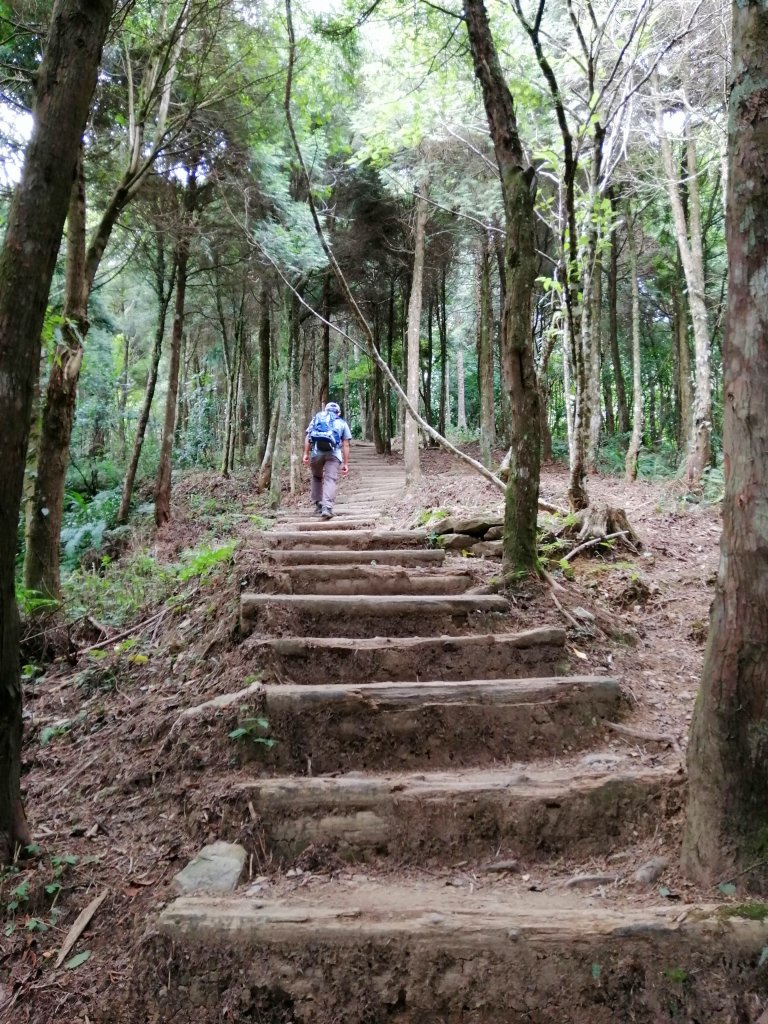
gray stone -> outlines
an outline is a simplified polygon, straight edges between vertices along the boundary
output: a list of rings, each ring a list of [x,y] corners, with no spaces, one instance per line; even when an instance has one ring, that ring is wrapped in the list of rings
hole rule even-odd
[[[481,556],[493,558],[501,558],[503,554],[502,543],[501,539],[492,541],[481,541],[473,546],[472,551],[475,556]]]
[[[640,866],[632,875],[632,881],[641,885],[650,885],[656,881],[667,867],[669,863],[669,858],[663,856],[659,856],[651,859]]]
[[[181,893],[188,893],[205,891],[221,893],[232,892],[237,886],[246,858],[246,851],[241,845],[223,842],[216,842],[202,848],[198,853],[173,879],[174,888]]]
[[[461,533],[449,533],[439,536],[439,546],[446,550],[459,550],[470,549],[477,543],[477,538],[467,534]]]
[[[464,533],[481,536],[487,532],[490,528],[502,525],[503,521],[500,516],[491,513],[490,515],[478,516],[455,521],[454,526],[455,533]]]
[[[597,752],[585,755],[581,759],[581,763],[588,767],[596,767],[615,766],[621,763],[623,757],[607,752]]]
[[[490,527],[485,534],[483,539],[486,541],[500,540],[503,535],[503,525],[499,524]]]

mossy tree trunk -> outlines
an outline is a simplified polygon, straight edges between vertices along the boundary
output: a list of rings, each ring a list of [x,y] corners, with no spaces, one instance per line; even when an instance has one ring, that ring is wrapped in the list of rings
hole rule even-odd
[[[483,0],[464,0],[464,11],[475,72],[481,84],[486,112],[500,174],[505,214],[503,337],[502,370],[511,408],[511,463],[506,493],[503,550],[505,568],[517,573],[538,572],[537,516],[540,464],[540,408],[534,361],[531,321],[531,302],[536,273],[533,171],[526,166],[515,114],[513,99],[502,72]]]
[[[695,708],[688,751],[689,799],[683,851],[683,864],[695,879],[707,885],[739,875],[739,884],[763,893],[768,892],[768,587],[768,308],[765,299],[765,283],[768,278],[768,73],[768,19],[764,2],[746,0],[733,4],[733,83],[730,96],[727,240],[730,278],[723,358],[724,452],[725,488],[720,562],[701,686]]]
[[[71,194],[79,150],[113,5],[109,0],[55,0],[44,55],[35,77],[36,93],[32,135],[28,143],[22,175],[11,202],[0,258],[0,409],[0,562],[0,860],[10,859],[16,847],[32,841],[20,800],[20,769],[22,729],[22,694],[19,670],[18,623],[14,576],[18,522],[33,394],[40,361],[40,342],[49,290]]]

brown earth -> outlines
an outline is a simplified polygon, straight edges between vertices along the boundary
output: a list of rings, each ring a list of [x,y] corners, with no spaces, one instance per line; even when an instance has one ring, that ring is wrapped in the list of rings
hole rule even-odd
[[[97,659],[85,649],[105,639],[101,624],[83,619],[66,630],[55,624],[31,629],[25,659],[48,647],[63,651],[41,678],[25,686],[24,787],[31,826],[42,851],[0,880],[0,916],[16,929],[0,938],[0,1020],[44,1024],[56,1021],[138,1024],[123,1002],[131,974],[157,970],[141,940],[148,922],[169,898],[169,881],[203,842],[246,834],[242,816],[232,820],[232,797],[238,783],[254,777],[254,763],[226,733],[243,718],[242,706],[258,714],[259,698],[244,698],[224,712],[179,725],[182,711],[222,694],[241,690],[259,670],[257,642],[238,637],[238,600],[241,589],[264,575],[263,559],[248,543],[264,524],[248,518],[268,512],[242,477],[223,482],[211,474],[196,474],[182,481],[175,521],[152,542],[152,556],[159,563],[175,560],[183,548],[240,540],[232,565],[218,565],[208,577],[180,585],[185,600],[154,618],[163,606],[141,608],[138,646],[119,652],[108,642],[106,657]],[[686,503],[673,486],[596,477],[589,479],[592,498],[625,508],[644,545],[642,554],[588,552],[574,561],[574,580],[561,579],[560,605],[593,613],[577,630],[556,605],[549,587],[530,586],[513,593],[516,630],[552,623],[567,627],[572,672],[618,677],[634,704],[625,723],[670,740],[640,741],[605,729],[599,750],[626,769],[680,766],[701,665],[720,528],[718,508]],[[676,866],[680,815],[651,835],[627,835],[622,856],[610,863],[596,849],[571,855],[567,849],[547,867],[534,861],[507,875],[485,875],[476,864],[446,865],[436,871],[447,901],[455,881],[484,896],[543,893],[575,872],[602,872],[664,852],[672,863],[660,880],[669,901],[726,900],[719,891],[699,893],[682,878]],[[459,514],[499,505],[499,494],[437,451],[425,452],[425,481],[418,496],[388,509],[398,523],[409,525],[417,508],[446,507]],[[354,871],[330,855],[311,851],[294,876],[279,873],[256,820],[252,821],[249,870],[273,897],[331,878],[352,884]],[[55,954],[79,912],[102,890],[108,894],[72,953],[91,951],[91,958],[71,970],[54,969]],[[638,983],[636,968],[624,961],[605,976],[606,1012],[573,1017],[573,1022],[636,1019],[621,1015],[622,996]],[[712,976],[711,993],[684,1019],[749,1021],[757,1018]],[[599,890],[609,904],[614,893],[641,907],[659,899],[659,892],[628,889],[622,880]],[[560,466],[544,469],[542,495],[563,504],[568,474]],[[549,981],[541,979],[539,1005],[526,987],[530,1021],[546,1021]],[[424,875],[391,863],[380,870],[394,873],[403,885],[421,885]],[[498,575],[498,561],[467,560],[480,582]],[[265,1006],[248,1019],[292,1020],[289,1007]],[[373,999],[363,985],[357,998],[336,979],[333,990],[337,999]],[[14,916],[9,909],[13,890],[28,883],[28,893]],[[44,731],[66,720],[71,724],[43,745]],[[146,1020],[189,1020],[190,1016],[153,1016],[148,1005]],[[195,1020],[235,1019],[200,1010]],[[489,985],[499,965],[489,953]],[[393,950],[392,976],[402,969]],[[356,954],[364,974],[364,948]],[[479,977],[470,984],[482,988],[487,979]],[[200,514],[201,495],[210,511]],[[640,1020],[654,1021],[652,1008]],[[354,490],[355,474],[343,487]]]

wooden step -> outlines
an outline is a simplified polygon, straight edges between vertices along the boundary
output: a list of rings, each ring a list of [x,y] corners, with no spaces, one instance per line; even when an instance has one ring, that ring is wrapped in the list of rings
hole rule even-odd
[[[277,529],[304,532],[319,532],[338,531],[342,528],[346,530],[371,529],[376,521],[372,515],[364,518],[347,518],[341,523],[333,519],[329,521],[318,518],[311,520],[300,520],[279,524]]]
[[[418,568],[406,569],[396,566],[344,565],[299,565],[283,567],[274,572],[258,588],[260,592],[308,594],[364,595],[369,594],[392,595],[422,594],[443,595],[464,593],[476,583],[471,573],[465,570],[444,570],[438,573]]]
[[[298,565],[307,564],[321,565],[326,564],[344,564],[441,565],[447,554],[441,549],[385,549],[358,551],[354,550],[308,550],[304,549],[288,550],[273,548],[265,552],[270,559],[277,563]]]
[[[372,635],[405,636],[428,634],[493,613],[507,614],[511,607],[507,599],[494,595],[376,595],[360,596],[351,601],[348,596],[329,595],[263,594],[243,593],[241,597],[240,625],[243,636],[253,631],[272,633],[290,631],[294,635],[313,635],[343,631],[348,636],[368,637]]]
[[[425,530],[398,530],[340,529],[335,530],[309,531],[283,530],[258,533],[256,537],[271,548],[278,547],[282,550],[311,547],[334,548],[344,548],[349,550],[372,549],[400,549],[408,547],[425,547],[428,538]]]
[[[603,719],[615,719],[623,703],[620,688],[615,678],[583,677],[455,682],[370,683],[362,686],[325,684],[264,686],[265,711],[276,746],[264,750],[263,762],[282,771],[315,774],[354,770],[396,770],[417,766],[432,768],[470,766],[527,759],[581,748],[600,737]]]
[[[259,638],[248,641],[248,649],[262,672],[264,682],[290,682],[300,684],[314,684],[320,681],[359,685],[366,682],[389,681],[486,679],[552,675],[562,671],[567,661],[565,653],[565,631],[558,627],[543,627],[517,633],[481,634],[457,637],[360,638],[338,637],[321,638],[295,637],[268,639]]]
[[[676,768],[593,771],[578,764],[554,770],[526,764],[523,768],[468,769],[420,774],[350,774],[337,777],[283,777],[233,784],[230,813],[248,822],[251,809],[260,817],[264,840],[278,858],[289,863],[311,846],[351,860],[387,858],[398,864],[420,865],[501,858],[522,859],[527,862],[561,856],[580,860],[613,852],[651,837],[665,819],[681,810],[684,793],[684,778]]]
[[[754,968],[768,942],[768,920],[748,920],[711,903],[683,905],[655,898],[641,905],[616,898],[589,902],[576,894],[527,891],[524,884],[447,887],[443,879],[327,882],[306,874],[292,892],[228,897],[184,896],[167,905],[144,939],[130,986],[130,1018],[136,1021],[193,1021],[197,1024],[220,1024],[223,1006],[236,1007],[234,1021],[294,1021],[309,1024],[578,1024],[721,1022],[755,1020],[764,1004],[764,976]],[[755,1007],[748,1019],[743,1008]]]

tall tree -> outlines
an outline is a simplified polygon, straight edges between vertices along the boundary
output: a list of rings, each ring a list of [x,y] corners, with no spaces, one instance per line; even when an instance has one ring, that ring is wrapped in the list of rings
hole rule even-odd
[[[500,174],[505,213],[503,337],[502,370],[511,405],[510,469],[506,491],[503,549],[505,565],[517,572],[538,572],[537,538],[536,534],[540,469],[540,415],[531,326],[531,300],[537,268],[535,247],[533,170],[526,165],[512,96],[502,71],[483,0],[464,0],[463,6],[473,64],[482,89],[485,108]]]
[[[71,193],[80,146],[113,5],[111,0],[55,0],[42,62],[37,71],[34,122],[20,182],[13,197],[0,258],[0,417],[3,427],[0,437],[0,621],[0,860],[12,856],[17,845],[31,842],[20,798],[20,770],[22,727],[22,702],[18,646],[18,619],[14,581],[17,530],[34,383],[40,360],[40,341],[50,285]]]
[[[696,878],[707,883],[739,875],[741,884],[762,892],[768,892],[768,728],[768,438],[768,308],[764,297],[768,276],[768,95],[765,84],[768,73],[768,11],[765,0],[738,0],[733,4],[732,85],[729,114],[729,155],[727,201],[727,239],[730,274],[723,362],[725,488],[720,562],[701,686],[694,713],[688,754],[689,800],[683,852],[684,867]]]

